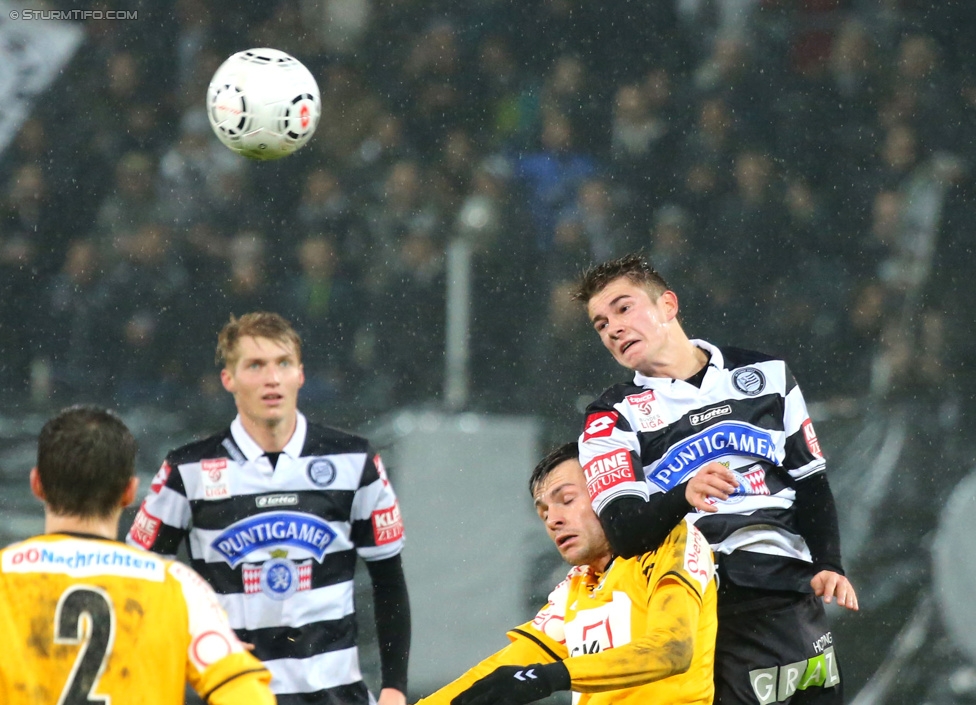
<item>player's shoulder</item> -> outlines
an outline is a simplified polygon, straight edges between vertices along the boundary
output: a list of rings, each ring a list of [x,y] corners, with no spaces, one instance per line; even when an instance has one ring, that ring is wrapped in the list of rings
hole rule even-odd
[[[598,410],[613,409],[615,405],[621,402],[629,396],[647,391],[645,389],[637,385],[632,381],[619,383],[610,387],[605,391],[595,400],[589,404],[587,411]]]
[[[780,358],[766,353],[744,348],[734,347],[720,347],[725,368],[732,370],[752,365],[768,362],[783,362]]]
[[[368,452],[370,445],[368,439],[356,433],[316,422],[308,422],[303,455],[327,455],[347,453],[363,453]]]
[[[230,428],[228,427],[218,432],[205,438],[194,440],[171,451],[167,455],[167,461],[173,466],[197,461],[206,458],[231,457],[223,442],[231,436]]]

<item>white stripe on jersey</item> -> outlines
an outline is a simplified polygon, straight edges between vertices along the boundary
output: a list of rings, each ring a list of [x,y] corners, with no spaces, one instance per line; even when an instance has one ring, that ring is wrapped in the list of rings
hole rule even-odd
[[[812,557],[808,548],[801,537],[780,531],[773,531],[769,525],[754,525],[745,527],[734,532],[719,544],[711,547],[718,553],[730,554],[734,551],[741,550],[757,553],[782,556],[802,560],[808,563],[812,562]]]
[[[324,653],[304,659],[287,659],[267,660],[262,663],[272,673],[271,689],[278,694],[316,691],[359,682],[362,678],[359,666],[357,647]]]
[[[260,592],[249,594],[240,593],[220,595],[219,599],[227,614],[233,629],[253,630],[286,625],[297,628],[313,622],[337,620],[354,613],[354,584],[348,581],[338,584],[294,593],[287,601],[272,600]]]
[[[189,525],[192,515],[190,506],[182,495],[166,486],[164,486],[155,497],[149,495],[146,499],[145,508],[164,524],[170,526],[184,527]]]

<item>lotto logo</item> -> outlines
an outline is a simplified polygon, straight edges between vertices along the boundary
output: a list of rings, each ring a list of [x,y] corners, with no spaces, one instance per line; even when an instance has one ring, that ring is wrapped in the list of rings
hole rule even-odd
[[[607,437],[611,435],[618,419],[619,415],[613,411],[605,411],[591,414],[587,417],[583,434],[583,442],[594,438],[603,437]]]

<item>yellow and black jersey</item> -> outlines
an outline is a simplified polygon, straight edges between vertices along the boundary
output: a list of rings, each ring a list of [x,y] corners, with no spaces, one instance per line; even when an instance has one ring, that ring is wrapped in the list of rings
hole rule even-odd
[[[29,539],[0,551],[0,630],[4,643],[4,656],[0,661],[0,702],[13,704],[100,703],[175,705],[183,703],[187,681],[209,704],[251,703],[264,704],[276,702],[268,686],[270,674],[242,645],[228,624],[227,617],[209,586],[190,567],[114,541],[79,535],[53,534]]]
[[[672,705],[709,705],[714,698],[713,673],[716,627],[716,591],[713,556],[706,539],[686,519],[679,524],[656,551],[634,558],[613,560],[601,574],[585,566],[574,567],[533,620],[508,632],[511,644],[421,702],[425,705],[446,705],[456,695],[499,666],[564,661],[570,675],[575,704],[583,705],[668,703]],[[693,635],[693,652],[689,669],[674,676],[675,645],[686,642]]]

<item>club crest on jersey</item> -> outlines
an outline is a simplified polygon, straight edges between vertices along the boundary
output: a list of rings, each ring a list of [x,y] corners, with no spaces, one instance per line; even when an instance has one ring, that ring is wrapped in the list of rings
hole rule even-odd
[[[732,382],[735,388],[742,393],[748,396],[755,396],[761,393],[765,389],[766,383],[765,377],[759,369],[752,367],[746,367],[734,371],[732,375]]]
[[[229,479],[227,475],[228,462],[226,458],[205,459],[200,462],[203,498],[207,500],[214,500],[228,498],[231,493]]]
[[[666,491],[674,487],[692,472],[707,462],[725,456],[745,456],[764,460],[777,465],[777,449],[773,438],[769,432],[740,422],[726,421],[710,427],[681,441],[672,447],[657,464],[654,470],[648,475],[648,479]]]
[[[327,522],[316,516],[297,512],[281,511],[264,513],[236,522],[227,528],[211,542],[211,547],[224,558],[231,567],[235,568],[251,553],[265,548],[288,546],[299,548],[309,552],[321,563],[328,547],[338,535]]]
[[[307,476],[312,483],[319,487],[326,487],[332,484],[336,478],[337,474],[337,470],[333,462],[326,458],[317,458],[310,461],[307,467]]]
[[[635,419],[638,431],[648,432],[663,427],[665,423],[661,416],[656,412],[655,406],[656,396],[654,390],[648,390],[639,394],[629,396],[625,399],[634,410]]]
[[[287,558],[287,550],[273,550],[271,559],[260,564],[247,564],[243,567],[242,574],[245,594],[254,594],[260,592],[273,600],[284,601],[296,592],[309,590],[311,586],[312,563],[310,559],[298,563]]]
[[[612,433],[619,416],[616,411],[603,411],[592,413],[587,417],[583,433],[583,441],[601,437],[609,437]]]

